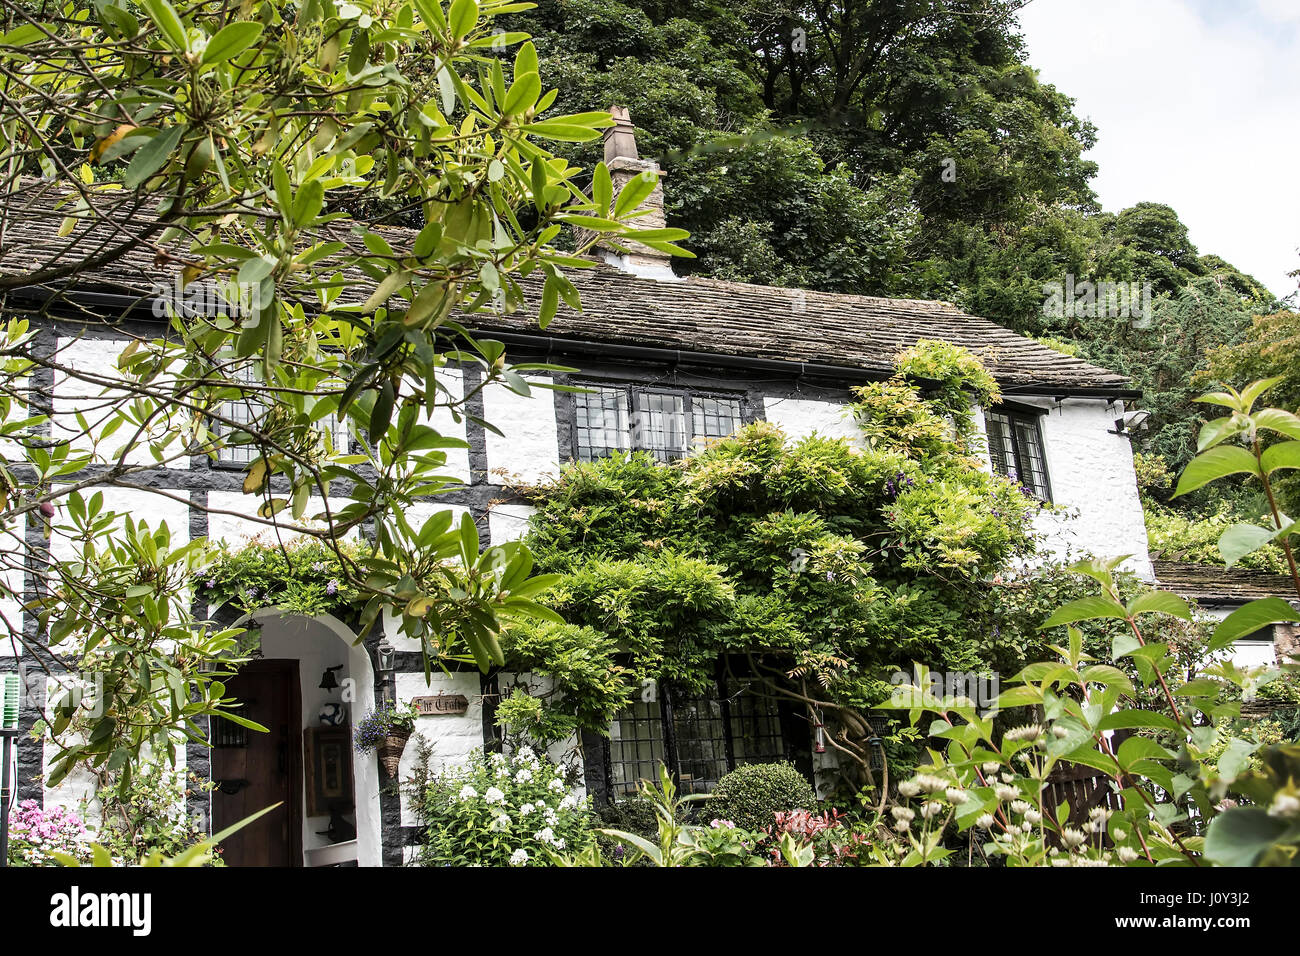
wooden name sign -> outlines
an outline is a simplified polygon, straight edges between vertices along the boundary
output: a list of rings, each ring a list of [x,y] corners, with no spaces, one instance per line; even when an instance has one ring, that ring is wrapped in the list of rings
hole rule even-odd
[[[420,696],[412,698],[412,703],[418,715],[423,716],[454,715],[467,713],[469,700],[463,695],[440,695],[433,696]]]

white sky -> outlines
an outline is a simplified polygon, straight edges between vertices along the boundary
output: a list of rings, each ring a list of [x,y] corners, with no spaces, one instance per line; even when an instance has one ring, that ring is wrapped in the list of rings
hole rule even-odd
[[[1143,200],[1165,203],[1177,210],[1199,252],[1218,254],[1283,297],[1298,288],[1285,274],[1300,265],[1300,0],[1034,0],[1019,13],[1030,61],[1044,80],[1076,100],[1076,113],[1098,126],[1098,146],[1086,155],[1100,166],[1092,184],[1105,210],[1116,212]]]

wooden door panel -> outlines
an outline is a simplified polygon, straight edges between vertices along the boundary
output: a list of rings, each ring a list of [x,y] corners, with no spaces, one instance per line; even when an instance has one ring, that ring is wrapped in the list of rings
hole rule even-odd
[[[227,721],[213,721],[211,771],[216,787],[211,794],[214,833],[276,803],[281,805],[221,842],[224,861],[231,866],[301,866],[300,763],[298,743],[301,721],[297,663],[293,661],[252,661],[227,682],[227,694],[243,702],[240,714],[268,728],[269,734],[246,729]]]

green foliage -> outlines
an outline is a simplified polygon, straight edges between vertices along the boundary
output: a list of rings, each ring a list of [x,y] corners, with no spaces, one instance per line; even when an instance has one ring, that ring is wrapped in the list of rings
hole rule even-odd
[[[724,775],[712,793],[706,811],[714,818],[729,821],[744,829],[759,831],[774,826],[775,814],[796,810],[808,810],[816,805],[816,796],[806,778],[788,762],[743,765]]]
[[[549,865],[552,854],[566,851],[580,853],[593,843],[592,822],[587,800],[572,795],[564,770],[525,746],[509,757],[476,753],[468,763],[433,776],[419,797],[425,837],[416,854],[420,866],[490,866]]]
[[[358,605],[359,591],[350,584],[340,560],[340,554],[354,560],[361,554],[359,546],[344,542],[333,547],[308,539],[299,539],[280,546],[254,542],[234,550],[222,541],[212,559],[193,583],[200,598],[215,607],[228,605],[246,613],[269,607],[309,617],[330,614],[346,622],[354,622],[360,609]]]
[[[108,851],[117,865],[136,865],[157,853],[165,857],[175,857],[206,841],[208,835],[200,817],[189,815],[187,800],[191,790],[210,791],[215,784],[153,762],[137,770],[124,792],[108,781],[98,789],[100,823],[94,834],[94,841]],[[207,865],[223,866],[219,852],[214,850]]]
[[[175,497],[139,481],[139,472],[181,466],[236,446],[246,461],[239,518],[261,525],[270,541],[302,533],[332,555],[328,577],[316,583],[286,554],[284,582],[265,578],[248,558],[221,557],[220,596],[251,606],[236,586],[271,594],[304,614],[358,606],[350,621],[363,636],[386,610],[421,647],[428,667],[467,660],[486,671],[503,663],[499,634],[512,618],[555,616],[532,600],[551,580],[531,576],[532,558],[516,544],[481,551],[477,528],[442,511],[415,527],[408,515],[458,483],[446,473],[447,451],[464,445],[431,425],[444,414],[461,420],[466,397],[449,384],[449,363],[474,365],[482,380],[527,396],[532,387],[507,359],[502,343],[473,338],[459,319],[486,308],[503,315],[526,307],[519,278],[533,273],[543,291],[530,305],[540,325],[581,304],[567,273],[596,240],[631,236],[664,253],[683,254],[680,228],[647,233],[607,190],[584,191],[588,177],[547,147],[599,140],[609,112],[557,113],[527,36],[499,29],[521,7],[506,0],[401,0],[385,5],[248,1],[234,8],[152,2],[133,13],[120,3],[74,1],[26,13],[8,7],[0,66],[0,172],[10,209],[59,201],[67,247],[99,249],[92,258],[37,251],[0,269],[0,290],[104,281],[99,268],[130,284],[155,279],[207,289],[235,308],[184,310],[173,301],[154,329],[128,328],[108,313],[101,323],[128,340],[113,366],[95,367],[42,344],[29,317],[8,318],[0,335],[0,428],[12,451],[0,468],[0,522],[19,545],[0,550],[1,580],[32,579],[26,594],[0,583],[0,597],[22,601],[70,672],[105,674],[106,708],[82,738],[72,736],[73,707],[53,707],[51,786],[77,765],[120,771],[147,748],[171,757],[180,731],[197,740],[203,717],[230,714],[221,686],[237,635],[192,619],[185,584],[211,580],[199,543],[153,519],[110,513],[95,486]],[[53,375],[90,400],[55,424],[16,401],[33,379]],[[143,248],[159,253],[149,276],[128,258]],[[22,533],[30,519],[47,532],[43,543]],[[6,628],[16,645],[32,640],[11,620]],[[608,169],[597,163],[591,180],[608,183]],[[340,544],[361,533],[357,549]]]
[[[646,835],[611,829],[601,829],[601,833],[629,851],[615,859],[624,866],[644,861],[656,867],[702,866],[709,867],[766,866],[766,860],[755,852],[763,836],[734,826],[704,826],[687,822],[688,807],[693,802],[709,798],[704,794],[696,794],[680,797],[667,768],[660,764],[658,787],[644,781],[638,797],[654,811],[655,830]],[[570,857],[556,857],[558,865],[591,865],[592,859],[576,860]]]
[[[1183,599],[1169,592],[1145,592],[1129,598],[1122,594],[1113,572],[1122,560],[1080,562],[1074,568],[1098,584],[1101,591],[1065,602],[1044,623],[1043,628],[1066,627],[1066,641],[1054,648],[1058,657],[1026,666],[998,698],[1001,709],[1031,708],[1023,724],[998,734],[993,720],[963,701],[939,700],[925,693],[927,670],[917,665],[917,683],[891,705],[908,710],[914,724],[928,711],[938,717],[929,726],[930,739],[944,742],[930,750],[926,771],[898,786],[902,802],[890,811],[908,844],[902,865],[938,863],[952,853],[942,842],[946,828],[980,835],[981,851],[1013,865],[1294,865],[1300,848],[1300,747],[1286,742],[1280,725],[1241,726],[1240,699],[1280,677],[1278,668],[1244,671],[1225,659],[1187,669],[1171,644],[1154,638],[1152,623],[1168,618],[1191,622],[1193,613]],[[1273,482],[1280,473],[1300,467],[1291,445],[1300,445],[1300,419],[1288,412],[1254,405],[1278,381],[1264,380],[1201,398],[1230,413],[1204,424],[1198,442],[1201,453],[1181,472],[1176,496],[1231,475],[1247,473],[1274,503]],[[1048,786],[1055,768],[1072,764],[1094,768],[1106,777],[1118,803],[1094,806],[1085,820],[1066,804],[1053,807]],[[1297,596],[1300,589],[1291,543],[1293,525],[1273,504],[1270,527],[1242,524],[1229,527],[1220,538],[1219,549],[1229,565],[1271,541],[1281,546]],[[1205,650],[1218,653],[1261,627],[1295,618],[1289,602],[1271,596],[1245,604],[1215,626]],[[1109,658],[1133,665],[1122,670],[1087,652],[1081,622],[1122,624],[1111,644]],[[1163,707],[1139,706],[1145,694],[1163,697]],[[1295,696],[1289,681],[1278,693],[1282,700]]]
[[[525,624],[507,637],[513,666],[557,677],[557,692],[534,705],[517,694],[507,701],[506,720],[546,741],[581,727],[603,733],[632,693],[660,681],[694,694],[715,685],[719,659],[747,660],[742,677],[759,679],[764,693],[826,711],[837,744],[867,772],[867,729],[860,710],[890,696],[889,672],[920,658],[950,670],[979,671],[992,646],[1011,648],[1014,637],[992,637],[985,621],[991,593],[984,580],[1033,547],[1032,520],[1041,506],[1008,480],[989,474],[952,429],[961,382],[988,396],[988,376],[968,355],[945,346],[920,346],[899,360],[944,387],[929,398],[901,378],[862,389],[854,410],[870,442],[866,448],[816,434],[792,443],[771,423],[757,422],[669,467],[640,454],[571,465],[540,497],[527,541],[541,570],[561,574],[545,601],[571,625]],[[1037,620],[1016,638],[1029,647]]]
[[[1187,515],[1152,502],[1145,504],[1145,519],[1149,545],[1153,556],[1167,560],[1219,566],[1223,561],[1218,545],[1219,539],[1228,528],[1247,519],[1261,517],[1244,513],[1227,501],[1220,501],[1213,510],[1207,513]],[[1243,569],[1285,574],[1287,570],[1285,555],[1278,545],[1270,542],[1240,558],[1236,564]]]

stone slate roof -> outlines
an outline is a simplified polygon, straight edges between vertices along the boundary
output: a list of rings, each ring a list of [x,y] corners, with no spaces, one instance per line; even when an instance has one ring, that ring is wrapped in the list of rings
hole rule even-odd
[[[1063,395],[1094,389],[1125,390],[1129,381],[1123,376],[1063,354],[945,302],[864,297],[695,278],[673,281],[639,278],[599,262],[594,268],[567,271],[582,297],[582,313],[563,307],[544,334],[555,344],[567,339],[843,367],[887,376],[897,352],[921,339],[939,339],[963,346],[978,354],[1010,394],[1021,388],[1060,389]],[[67,265],[97,255],[151,221],[152,202],[115,212],[113,223],[79,224],[67,238],[57,234],[71,207],[55,207],[62,190],[54,185],[33,183],[2,201],[8,224],[0,252],[0,272],[26,271],[54,260]],[[77,274],[75,289],[148,295],[153,282],[172,283],[181,266],[150,246]],[[541,279],[535,276],[522,281],[528,308],[505,317],[482,313],[460,317],[466,325],[483,332],[535,332],[534,312],[540,299]],[[408,229],[376,227],[398,249],[414,237]],[[363,301],[370,290],[359,287],[344,292],[344,300]],[[359,247],[356,236],[337,237]]]
[[[1189,599],[1208,604],[1241,604],[1264,597],[1278,597],[1296,604],[1295,586],[1289,577],[1272,573],[1156,559],[1152,562],[1157,580],[1162,587]]]

